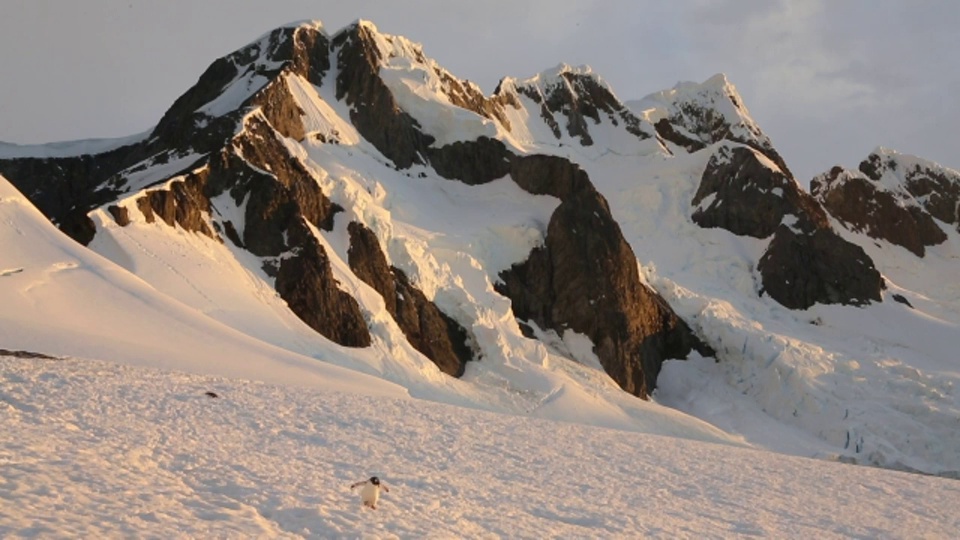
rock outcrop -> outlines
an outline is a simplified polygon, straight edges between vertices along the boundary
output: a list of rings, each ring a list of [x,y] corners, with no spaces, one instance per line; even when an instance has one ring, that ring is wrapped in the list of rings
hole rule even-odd
[[[860,164],[860,171],[872,180],[886,183],[894,190],[912,198],[914,203],[920,206],[932,216],[940,221],[953,225],[960,231],[960,172],[939,165],[930,161],[882,148],[879,148]]]
[[[827,228],[816,229],[811,232],[801,232],[787,225],[780,225],[760,260],[757,268],[762,278],[763,290],[779,303],[790,309],[806,309],[817,303],[831,304],[863,305],[873,301],[880,302],[884,282],[872,261],[860,247],[844,240],[832,230]]]
[[[736,234],[762,238],[770,237],[787,216],[792,216],[798,227],[805,230],[828,227],[827,217],[820,205],[791,178],[763,155],[751,148],[737,145],[720,145],[710,159],[701,178],[701,182],[692,202],[695,208],[692,217],[693,221],[704,228],[723,228]]]
[[[645,398],[654,390],[662,362],[670,358],[686,358],[692,349],[711,354],[660,296],[640,282],[635,254],[625,240],[604,199],[595,189],[584,171],[563,158],[548,156],[528,156],[514,160],[511,172],[513,180],[528,192],[555,196],[561,200],[549,223],[544,246],[533,250],[527,260],[501,273],[497,290],[511,299],[517,319],[533,321],[542,328],[555,330],[559,335],[571,330],[585,335],[596,345],[594,350],[607,373],[626,391]]]
[[[300,221],[288,228],[289,244],[294,257],[282,257],[276,277],[276,290],[296,315],[317,332],[337,343],[351,347],[365,347],[371,345],[371,336],[356,299],[339,288],[339,283],[333,275],[328,255],[304,222]]]
[[[953,225],[960,231],[960,172],[939,165],[930,161],[882,148],[879,148],[860,164],[859,169],[871,180],[884,183],[894,190],[910,198],[932,216],[940,221]]]
[[[705,168],[699,188],[691,203],[695,208],[691,218],[702,227],[720,227],[740,235],[772,239],[757,265],[763,287],[761,291],[786,307],[793,309],[805,309],[817,303],[861,305],[871,301],[880,301],[883,280],[869,256],[859,247],[844,240],[831,228],[825,211],[811,195],[803,191],[793,179],[765,156],[752,148],[725,144],[718,147]]]
[[[64,232],[85,246],[93,239],[95,232],[94,223],[86,216],[89,211],[116,198],[120,190],[103,184],[108,177],[131,161],[130,153],[139,154],[139,149],[135,146],[121,148],[101,154],[59,158],[39,158],[29,157],[0,160],[0,174],[6,178],[55,224]]]
[[[423,151],[434,141],[433,137],[422,133],[416,120],[401,109],[389,89],[380,77],[380,65],[383,60],[382,53],[376,44],[375,29],[366,24],[357,23],[338,33],[333,39],[333,46],[337,52],[336,98],[344,101],[350,106],[350,120],[364,138],[372,144],[398,167],[404,169],[424,162]]]
[[[557,67],[556,73],[545,73],[533,79],[517,84],[516,91],[529,98],[540,107],[540,116],[557,138],[561,138],[560,128],[555,119],[557,115],[566,118],[565,130],[570,137],[578,137],[582,146],[591,146],[593,142],[589,126],[599,124],[601,120],[601,114],[607,117],[614,126],[622,122],[627,131],[642,139],[652,136],[642,129],[640,120],[618,100],[607,85],[586,67],[574,68],[564,65]],[[494,95],[509,95],[501,91],[502,85]]]
[[[943,243],[948,238],[930,214],[912,200],[906,200],[859,171],[848,171],[835,166],[832,170],[816,177],[811,181],[811,193],[830,213],[852,230],[864,233],[873,238],[880,239],[905,248],[921,258],[925,255],[925,247]]]
[[[450,317],[445,314],[416,287],[411,283],[403,271],[388,264],[375,234],[360,223],[352,222],[349,226],[350,243],[348,262],[354,274],[369,285],[383,297],[387,310],[398,324],[411,345],[430,359],[445,373],[457,377],[463,374],[467,362],[473,358],[473,352],[467,343],[468,337],[467,331]]]

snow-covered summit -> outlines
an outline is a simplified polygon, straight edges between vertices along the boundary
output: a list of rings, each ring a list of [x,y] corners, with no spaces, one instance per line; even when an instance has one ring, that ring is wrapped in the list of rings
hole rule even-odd
[[[658,126],[658,131],[663,137],[689,149],[694,149],[726,139],[745,144],[762,152],[788,175],[790,170],[769,139],[751,116],[736,88],[723,73],[718,73],[701,83],[691,82],[680,82],[670,89],[656,92],[636,101],[629,102],[628,106],[643,119]]]
[[[589,78],[596,84],[612,94],[612,89],[601,76],[593,71],[592,67],[585,65],[572,66],[565,63],[561,63],[522,80],[510,79],[515,86],[522,87],[536,87],[549,94],[550,89],[559,85],[569,86],[570,81],[579,78]]]

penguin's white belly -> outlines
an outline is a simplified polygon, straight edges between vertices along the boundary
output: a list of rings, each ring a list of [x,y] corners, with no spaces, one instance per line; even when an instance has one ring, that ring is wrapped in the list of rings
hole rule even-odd
[[[360,493],[363,503],[371,506],[375,506],[378,501],[379,497],[379,488],[372,484],[366,483],[362,488]]]

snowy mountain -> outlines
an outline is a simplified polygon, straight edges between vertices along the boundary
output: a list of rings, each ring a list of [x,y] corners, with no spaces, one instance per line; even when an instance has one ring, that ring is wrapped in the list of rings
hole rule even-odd
[[[418,398],[502,413],[773,450],[779,452],[950,476],[960,472],[960,371],[954,351],[960,343],[960,292],[953,278],[958,267],[960,173],[881,148],[853,171],[837,167],[802,188],[723,74],[626,103],[589,67],[558,66],[529,78],[504,78],[491,96],[436,64],[417,44],[361,21],[331,34],[318,21],[281,27],[213,63],[148,133],[116,141],[88,141],[33,147],[0,144],[4,258],[0,263],[0,347],[310,388]]]

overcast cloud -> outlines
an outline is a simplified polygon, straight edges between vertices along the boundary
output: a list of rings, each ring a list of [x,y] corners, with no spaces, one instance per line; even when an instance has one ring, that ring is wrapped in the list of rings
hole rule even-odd
[[[424,45],[425,52],[460,77],[475,81],[490,93],[502,76],[527,77],[561,62],[590,65],[611,84],[621,99],[635,99],[685,80],[702,80],[724,71],[740,91],[748,108],[802,182],[835,164],[854,166],[878,144],[960,168],[956,132],[960,122],[960,4],[952,1],[818,0],[694,0],[665,3],[628,0],[562,1],[478,1],[418,0],[406,2],[261,1],[134,1],[61,2],[42,0],[5,0],[0,7],[0,140],[21,143],[128,135],[149,129],[212,61],[281,24],[302,19],[321,19],[331,32],[360,17],[374,21],[383,32],[403,35]]]

